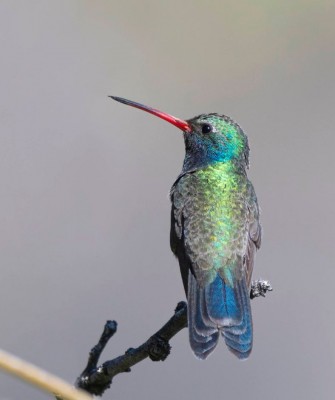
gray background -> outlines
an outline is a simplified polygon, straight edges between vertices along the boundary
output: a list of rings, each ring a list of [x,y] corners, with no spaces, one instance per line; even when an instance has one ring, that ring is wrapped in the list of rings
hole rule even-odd
[[[136,100],[186,119],[203,112],[222,112],[236,119],[248,133],[251,147],[251,177],[258,193],[265,233],[254,276],[270,279],[276,290],[265,299],[253,301],[255,348],[249,361],[239,363],[222,344],[206,362],[196,361],[189,348],[186,329],[172,340],[172,355],[163,363],[143,362],[130,373],[117,377],[106,399],[201,399],[205,398],[246,399],[333,399],[335,358],[334,271],[334,141],[335,2],[326,0],[242,1],[52,1],[0,0],[0,193],[0,240],[1,274],[0,291],[1,347],[73,382],[84,366],[89,348],[94,344],[106,319],[117,319],[120,329],[104,354],[106,359],[120,354],[129,347],[139,345],[172,315],[174,307],[184,296],[177,264],[169,249],[169,189],[180,170],[184,152],[181,132],[165,122],[107,99],[109,93]],[[47,399],[47,395],[0,373],[0,399]]]

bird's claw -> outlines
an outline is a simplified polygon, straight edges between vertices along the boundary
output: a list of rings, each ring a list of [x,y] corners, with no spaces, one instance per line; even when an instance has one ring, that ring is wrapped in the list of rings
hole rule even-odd
[[[265,296],[268,291],[272,291],[273,289],[269,281],[265,280],[259,279],[260,280],[252,281],[250,294],[250,298],[252,299],[260,296],[265,297]]]

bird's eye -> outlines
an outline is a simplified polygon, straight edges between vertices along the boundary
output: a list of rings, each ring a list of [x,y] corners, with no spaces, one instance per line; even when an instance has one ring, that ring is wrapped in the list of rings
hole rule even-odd
[[[205,134],[210,133],[212,130],[212,126],[209,124],[203,124],[202,127],[202,133]]]

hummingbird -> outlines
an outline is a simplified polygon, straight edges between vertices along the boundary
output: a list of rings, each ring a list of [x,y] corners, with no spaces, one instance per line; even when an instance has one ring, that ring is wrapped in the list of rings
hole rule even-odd
[[[250,288],[256,250],[260,248],[262,229],[259,220],[259,208],[254,188],[247,176],[249,165],[249,148],[247,136],[239,125],[227,116],[215,113],[202,114],[187,120],[182,120],[153,108],[119,97],[109,96],[119,102],[143,110],[171,123],[183,132],[185,147],[185,156],[181,172],[171,188],[170,197],[172,205],[171,217],[170,243],[172,251],[179,260],[180,270],[188,304],[188,324],[190,345],[196,357],[204,360],[214,351],[221,335],[229,350],[240,359],[247,359],[252,350],[253,330],[250,300]]]

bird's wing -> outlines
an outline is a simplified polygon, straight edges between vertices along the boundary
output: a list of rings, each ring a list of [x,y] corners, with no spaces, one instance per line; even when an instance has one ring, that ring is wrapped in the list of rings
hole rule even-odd
[[[173,197],[173,187],[170,194],[172,204],[171,213],[171,219],[170,242],[170,246],[172,251],[179,260],[180,268],[181,273],[184,287],[186,294],[188,289],[188,278],[189,270],[193,271],[192,270],[192,265],[191,261],[187,255],[185,248],[184,241],[184,222],[183,211],[182,207],[176,207]]]
[[[250,198],[251,200],[248,206],[249,212],[249,225],[248,240],[247,249],[244,262],[245,262],[245,266],[247,287],[250,287],[251,283],[251,278],[253,270],[256,251],[260,248],[261,244],[262,233],[262,229],[261,225],[259,221],[259,214],[260,214],[256,196],[253,188],[250,183]]]

